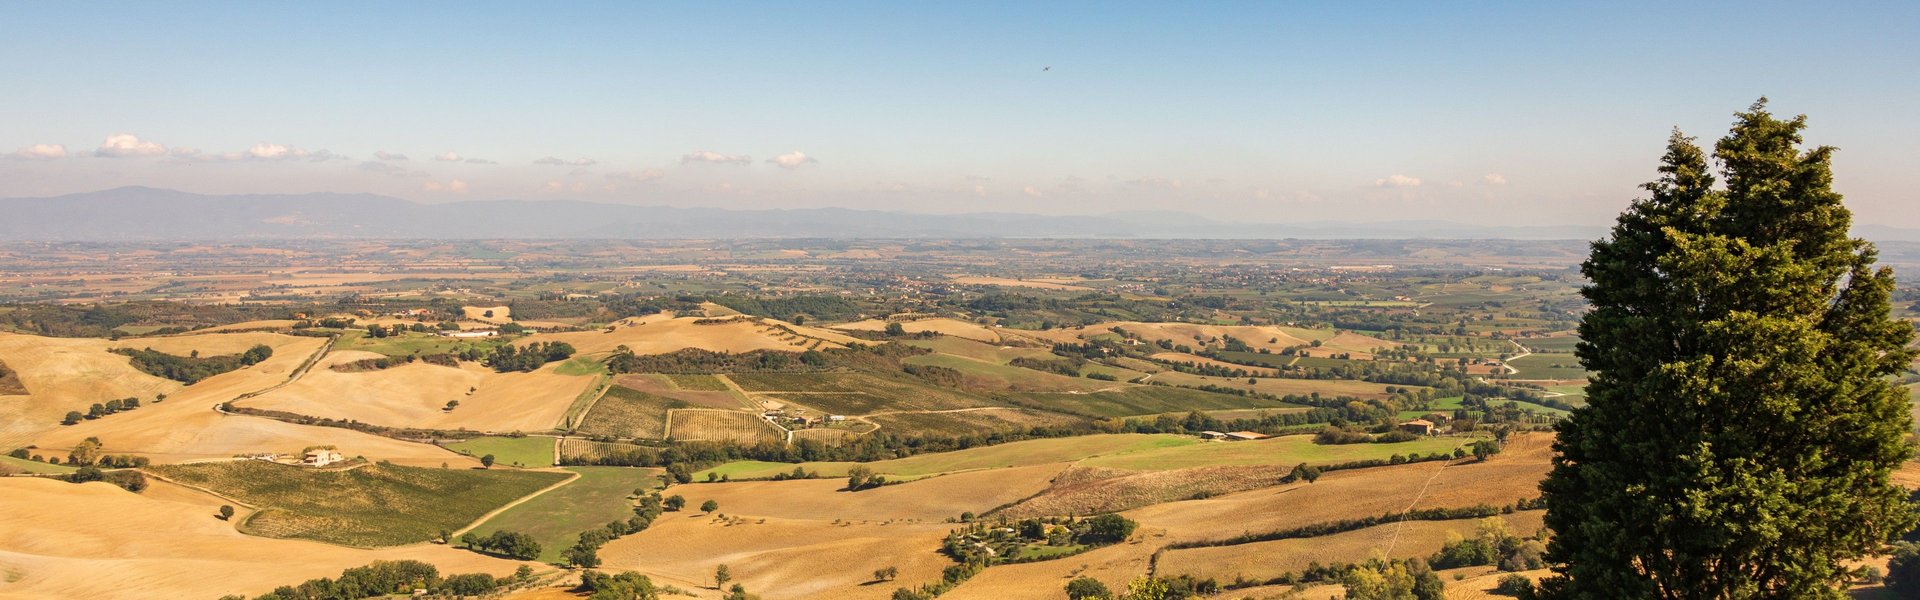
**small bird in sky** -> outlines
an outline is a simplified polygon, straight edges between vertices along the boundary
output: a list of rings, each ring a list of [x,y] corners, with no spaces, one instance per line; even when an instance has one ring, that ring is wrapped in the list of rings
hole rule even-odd
[[[1046,66],[1044,67],[1043,68],[1043,72],[1048,71],[1050,71],[1051,67],[1050,66]]]

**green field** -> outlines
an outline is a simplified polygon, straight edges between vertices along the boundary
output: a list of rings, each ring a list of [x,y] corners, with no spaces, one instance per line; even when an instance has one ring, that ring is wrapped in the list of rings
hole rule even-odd
[[[268,537],[300,538],[360,547],[392,546],[433,540],[444,530],[458,530],[493,509],[567,478],[565,473],[507,470],[443,469],[377,464],[343,470],[324,470],[254,461],[155,466],[148,469],[166,478],[211,490],[261,508],[240,525],[243,532]]]
[[[1042,359],[1058,358],[1049,351],[1041,348],[1013,347],[1004,347],[963,338],[943,336],[937,338],[906,340],[898,343],[906,345],[930,349],[937,353],[963,357],[1005,365],[1015,358],[1023,357]]]
[[[341,331],[341,337],[335,346],[335,350],[355,350],[373,352],[389,356],[405,356],[419,354],[457,353],[468,347],[488,347],[500,345],[501,341],[478,341],[444,337],[431,333],[408,332],[401,335],[382,338],[367,337],[365,330],[328,330],[316,329],[316,331]]]
[[[1571,354],[1580,340],[1577,336],[1558,336],[1554,337],[1541,337],[1516,339],[1520,344],[1536,352],[1547,353],[1562,353]]]
[[[1548,391],[1561,393],[1566,395],[1557,397],[1557,399],[1571,403],[1575,405],[1584,405],[1586,402],[1586,387],[1583,385],[1572,385],[1570,386],[1548,386]]]
[[[1587,377],[1587,371],[1581,367],[1577,358],[1570,354],[1534,354],[1509,360],[1507,364],[1519,371],[1510,378],[1521,379],[1582,379]]]
[[[608,435],[625,438],[637,438],[658,439],[664,436],[668,409],[686,408],[692,405],[683,401],[647,393],[616,385],[610,388],[593,406],[577,427],[578,432],[596,435]]]
[[[1470,443],[1472,439],[1456,437],[1431,437],[1407,442],[1384,444],[1373,443],[1334,445],[1315,444],[1311,435],[1295,435],[1254,441],[1205,443],[1096,457],[1079,462],[1084,466],[1150,471],[1210,466],[1287,465],[1303,463],[1316,464],[1334,464],[1359,460],[1386,459],[1395,454],[1447,452]]]
[[[563,362],[555,368],[555,373],[560,375],[577,376],[587,376],[598,375],[606,372],[605,363],[582,356],[576,356]]]
[[[900,459],[863,463],[877,473],[900,477],[919,477],[966,470],[1012,467],[1075,461],[1108,454],[1127,453],[1198,444],[1200,440],[1190,436],[1167,434],[1103,434],[1095,435],[1022,441],[950,452],[926,454]],[[707,471],[736,478],[762,478],[792,471],[794,464],[750,461],[739,461],[721,465]],[[811,462],[798,465],[827,477],[843,476],[856,462]],[[694,474],[697,481],[706,478],[703,472]]]
[[[566,549],[574,544],[581,532],[631,517],[633,502],[627,497],[636,489],[652,490],[659,487],[661,469],[616,467],[571,467],[566,470],[581,474],[581,478],[500,513],[474,529],[474,533],[485,536],[501,529],[533,535],[542,545],[541,561],[560,562]]]
[[[983,385],[994,389],[1032,391],[1067,391],[1072,390],[1087,391],[1115,385],[1110,382],[1067,376],[1020,367],[944,354],[930,354],[910,357],[904,360],[906,364],[944,367],[954,369],[968,376],[971,384]]]
[[[1009,393],[1002,396],[1019,405],[1093,417],[1123,417],[1177,412],[1256,408],[1287,408],[1295,405],[1274,400],[1217,393],[1180,387],[1157,386],[1126,386],[1119,389],[1090,393]]]
[[[41,474],[62,474],[74,472],[77,468],[64,465],[56,465],[28,459],[21,459],[8,456],[0,455],[0,466],[12,468],[26,473]]]
[[[1463,396],[1452,396],[1432,400],[1428,404],[1428,408],[1423,410],[1410,410],[1398,412],[1398,418],[1404,420],[1421,418],[1428,414],[1436,412],[1450,413],[1462,407]]]
[[[695,391],[727,391],[732,389],[714,375],[702,374],[669,374],[664,376],[676,387],[682,390]]]
[[[476,457],[492,454],[496,460],[496,465],[523,467],[545,467],[553,465],[553,438],[532,436],[515,438],[511,437],[490,436],[476,438],[445,444],[448,449]]]

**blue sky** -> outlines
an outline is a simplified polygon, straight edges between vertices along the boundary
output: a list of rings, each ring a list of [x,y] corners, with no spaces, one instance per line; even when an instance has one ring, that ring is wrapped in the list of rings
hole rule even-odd
[[[1920,147],[1920,79],[1915,79],[1920,11],[1910,4],[1442,3],[877,3],[549,3],[0,4],[0,183],[0,196],[45,195],[139,184],[211,193],[365,191],[424,201],[521,198],[749,208],[835,206],[938,212],[997,210],[1074,214],[1173,208],[1222,218],[1276,220],[1440,218],[1507,224],[1603,224],[1637,194],[1672,126],[1709,140],[1723,134],[1734,112],[1765,93],[1777,112],[1810,114],[1810,142],[1839,146],[1838,182],[1861,222],[1920,227],[1912,191]]]

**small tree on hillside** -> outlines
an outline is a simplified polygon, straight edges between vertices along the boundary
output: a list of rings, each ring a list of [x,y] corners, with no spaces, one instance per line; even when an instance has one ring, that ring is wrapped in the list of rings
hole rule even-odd
[[[491,454],[486,454],[481,457],[480,460],[484,468],[490,469],[495,463],[495,456]]]
[[[700,509],[703,513],[712,513],[719,508],[719,504],[714,500],[710,499],[705,501],[701,504]]]
[[[683,509],[687,501],[683,496],[675,494],[666,498],[663,503],[664,508],[668,511],[677,512]]]
[[[716,584],[716,589],[719,589],[732,579],[729,567],[725,564],[721,564],[716,567],[714,577]]]
[[[222,505],[218,511],[219,517],[223,520],[230,520],[236,512],[233,506],[229,505]]]

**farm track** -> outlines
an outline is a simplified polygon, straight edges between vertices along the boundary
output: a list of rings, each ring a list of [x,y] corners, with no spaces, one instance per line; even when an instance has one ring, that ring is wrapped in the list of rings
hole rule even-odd
[[[580,473],[572,471],[559,470],[570,474],[569,478],[565,479],[489,511],[459,530],[452,532],[452,537],[457,537],[478,527],[507,510],[554,490],[577,481],[582,477]],[[452,544],[451,539],[446,542]],[[556,471],[550,469],[546,471]]]

